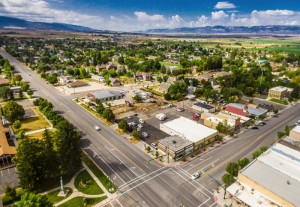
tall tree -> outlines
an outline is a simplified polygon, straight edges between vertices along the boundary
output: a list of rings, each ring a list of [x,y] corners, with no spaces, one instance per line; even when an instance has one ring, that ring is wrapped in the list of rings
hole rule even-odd
[[[44,162],[45,164],[44,169],[45,173],[44,173],[46,178],[52,178],[58,176],[58,168],[59,164],[57,161],[56,152],[54,151],[53,140],[52,140],[53,138],[51,132],[50,133],[48,129],[45,129],[43,136],[44,152],[46,156]]]
[[[57,158],[59,162],[59,167],[61,175],[68,175],[76,172],[80,166],[80,148],[79,143],[80,137],[80,133],[76,131],[73,125],[67,121],[65,120],[61,120],[56,126],[56,131],[55,131],[53,139],[54,143],[54,149],[56,150],[57,154]]]
[[[12,123],[17,120],[19,120],[23,118],[25,114],[25,110],[24,110],[23,106],[19,105],[17,102],[13,101],[10,101],[6,103],[3,108],[3,111],[7,120]]]
[[[25,138],[18,141],[18,149],[16,154],[13,160],[16,167],[18,171],[20,182],[22,188],[31,190],[35,189],[40,186],[44,178],[44,168],[43,170],[44,162],[44,149],[42,140],[34,139],[29,139]]]
[[[13,204],[13,207],[52,207],[53,205],[54,204],[50,201],[48,199],[46,195],[36,194],[28,192],[23,195],[22,196],[20,201],[19,201],[15,204]]]

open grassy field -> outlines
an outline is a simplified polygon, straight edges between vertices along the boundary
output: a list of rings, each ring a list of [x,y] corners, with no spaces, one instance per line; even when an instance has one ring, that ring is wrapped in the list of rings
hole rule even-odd
[[[36,108],[33,108],[33,110],[37,116],[33,117],[26,118],[22,120],[20,120],[22,124],[21,128],[18,130],[14,129],[15,133],[19,133],[17,132],[23,129],[23,130],[27,132],[32,131],[33,131],[50,127],[50,125],[47,121]]]
[[[106,199],[107,198],[105,195],[104,197],[94,198],[89,198],[77,197],[70,200],[58,206],[61,207],[81,207],[85,206],[86,207],[90,207]],[[85,203],[84,201],[85,199]]]

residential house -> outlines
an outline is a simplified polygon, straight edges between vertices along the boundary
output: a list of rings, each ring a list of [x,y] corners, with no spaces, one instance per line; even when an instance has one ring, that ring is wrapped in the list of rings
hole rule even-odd
[[[135,74],[135,78],[139,80],[150,81],[152,76],[151,73],[147,72],[139,72]]]
[[[247,105],[236,103],[231,103],[227,105],[225,111],[226,113],[235,115],[247,117],[251,116],[258,117],[267,113],[267,110],[264,110],[256,108],[250,107]]]
[[[103,64],[101,65],[96,65],[96,67],[95,68],[98,73],[101,73],[102,71],[102,70],[106,69],[107,65]]]
[[[103,82],[105,82],[105,78],[102,76],[96,75],[92,75],[91,78],[97,81],[105,83]]]
[[[159,92],[163,93],[167,93],[169,89],[172,84],[180,82],[185,82],[182,80],[176,80],[176,78],[174,77],[169,77],[167,81],[166,82],[162,82],[159,87],[158,90]]]
[[[10,87],[10,90],[13,91],[14,94],[19,94],[20,89],[21,91],[21,86],[13,86],[15,87]]]
[[[101,101],[102,102],[115,100],[120,99],[124,96],[123,95],[120,91],[108,90],[103,90],[105,91],[100,91],[88,93],[86,99],[87,100],[93,102],[97,101],[95,100],[97,99]]]
[[[110,69],[117,70],[118,69],[117,65],[112,64],[108,64],[106,67],[107,70],[112,70]]]
[[[121,86],[121,82],[118,80],[114,78],[110,77],[109,79],[110,81],[110,85],[113,86]]]
[[[0,78],[0,86],[7,85],[9,84],[9,80],[5,78],[1,77]]]
[[[74,78],[70,76],[60,76],[58,79],[59,84],[64,85],[68,83],[73,82]]]

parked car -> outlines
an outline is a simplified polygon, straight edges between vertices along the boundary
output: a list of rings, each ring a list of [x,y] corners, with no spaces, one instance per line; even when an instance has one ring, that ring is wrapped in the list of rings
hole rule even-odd
[[[137,130],[139,132],[143,129],[141,127],[137,127],[136,131]]]
[[[139,122],[143,124],[144,123],[146,122],[142,119],[139,119]]]
[[[142,136],[145,138],[149,137],[149,134],[146,132],[142,132]]]
[[[191,176],[192,181],[193,180],[194,180],[200,177],[200,173],[199,172],[197,172],[195,173]]]
[[[157,144],[153,143],[151,143],[151,147],[152,147],[157,150],[158,149]]]
[[[133,127],[137,125],[137,123],[135,122],[130,122],[127,124],[131,127]]]
[[[100,130],[100,127],[98,126],[94,126],[94,129],[98,131]]]
[[[178,112],[182,112],[186,109],[182,108],[177,108],[176,111]]]
[[[168,104],[164,106],[167,108],[170,108],[174,106],[172,104]]]
[[[260,129],[256,126],[252,126],[254,127],[251,127],[251,129]]]
[[[167,117],[165,114],[161,113],[159,115],[158,113],[155,117],[161,121],[165,120]]]
[[[132,119],[132,116],[128,115],[130,116],[127,116],[128,119]]]
[[[143,128],[143,125],[142,124],[138,124],[138,128]]]
[[[193,118],[193,120],[198,121],[200,117],[200,114],[196,113],[194,113]]]

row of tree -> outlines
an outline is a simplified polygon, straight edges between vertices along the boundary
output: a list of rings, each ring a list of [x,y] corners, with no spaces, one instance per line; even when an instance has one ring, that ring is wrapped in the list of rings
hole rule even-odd
[[[79,143],[80,137],[80,133],[76,131],[75,127],[61,116],[56,114],[51,103],[46,100],[40,98],[35,101],[35,103],[47,117],[51,117],[56,129],[54,133],[50,133],[46,128],[43,135],[43,139],[28,139],[24,135],[19,137],[18,142],[18,150],[13,160],[18,172],[20,180],[20,184],[23,189],[34,190],[51,181],[56,180],[61,176],[73,175],[80,168],[80,147]]]

